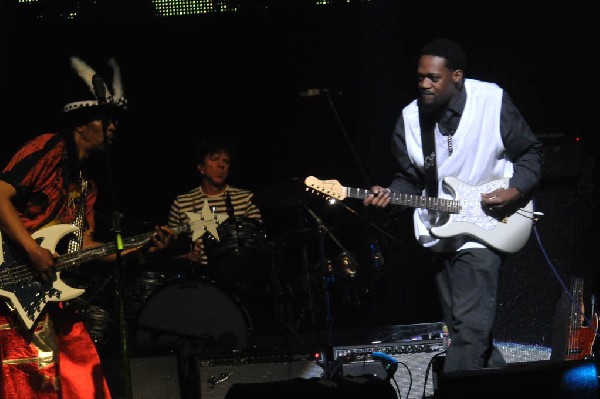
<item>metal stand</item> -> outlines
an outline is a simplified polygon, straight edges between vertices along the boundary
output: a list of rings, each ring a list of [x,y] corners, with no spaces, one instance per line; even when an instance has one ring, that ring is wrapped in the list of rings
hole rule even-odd
[[[277,324],[281,326],[283,337],[286,332],[291,334],[299,343],[305,343],[286,319],[285,315],[286,311],[282,308],[288,303],[284,298],[285,292],[277,275],[277,263],[275,251],[272,247],[271,252],[271,260],[270,258],[271,266],[271,282],[274,298],[274,304],[275,316],[277,319]]]
[[[127,398],[133,398],[133,393],[131,379],[131,375],[130,360],[128,346],[128,332],[125,314],[123,296],[124,289],[123,278],[123,266],[121,253],[123,248],[120,225],[121,214],[115,211],[113,220],[113,224],[115,235],[115,240],[117,250],[116,255],[116,265],[113,272],[115,288],[115,296],[119,322],[120,344],[122,360],[122,374],[124,385],[124,389]]]
[[[352,262],[357,263],[350,253],[333,234],[327,227],[317,214],[306,204],[302,203],[303,207],[317,224],[319,243],[319,256],[321,265],[323,269],[323,279],[325,315],[327,339],[326,349],[323,361],[320,365],[324,368],[326,378],[333,378],[339,376],[342,371],[339,362],[333,361],[333,328],[334,320],[331,305],[331,287],[334,281],[332,274],[327,265],[327,261],[325,251],[325,239],[328,235],[332,241],[343,251],[348,255]]]
[[[107,132],[107,128],[109,123],[109,119],[105,114],[102,119],[102,126],[105,149],[104,148],[108,180],[110,186],[113,211],[112,225],[114,233],[114,239],[116,251],[116,265],[114,270],[115,297],[119,321],[120,345],[122,360],[122,374],[124,385],[124,390],[127,398],[133,398],[133,393],[131,379],[131,375],[130,360],[128,350],[128,335],[124,307],[123,296],[124,288],[122,280],[123,271],[122,252],[124,247],[121,232],[121,227],[122,213],[116,210],[116,192],[114,184]],[[96,95],[100,105],[106,105],[106,94],[104,91],[104,84],[101,78],[97,74],[93,79]]]

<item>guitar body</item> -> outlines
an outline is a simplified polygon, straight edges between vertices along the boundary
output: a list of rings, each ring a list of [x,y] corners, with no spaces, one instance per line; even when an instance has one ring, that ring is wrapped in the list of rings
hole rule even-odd
[[[55,280],[49,281],[22,279],[18,270],[22,265],[20,257],[13,253],[8,242],[3,240],[0,269],[1,282],[0,289],[0,296],[9,300],[11,308],[18,313],[27,329],[31,328],[42,312],[47,302],[65,301],[75,298],[83,294],[85,290],[68,286],[60,277],[60,272],[55,273]],[[68,234],[77,231],[77,227],[69,224],[60,224],[40,229],[31,236],[43,247],[52,252],[56,252],[56,247],[62,238]]]
[[[575,329],[570,332],[569,343],[566,355],[564,360],[583,360],[592,357],[593,353],[593,346],[598,326],[598,316],[595,312],[592,317],[591,324],[588,326],[581,326]]]
[[[467,184],[454,177],[446,177],[443,181],[444,185],[451,193],[454,199],[460,202],[461,212],[448,215],[449,219],[445,224],[430,228],[431,234],[439,238],[448,238],[460,235],[468,235],[490,246],[505,252],[516,252],[524,246],[529,238],[533,224],[533,218],[524,216],[519,212],[515,212],[505,218],[501,219],[487,213],[481,207],[481,194],[491,192],[499,188],[508,188],[508,179],[501,179],[477,186]],[[528,216],[533,214],[533,204],[531,200],[522,208]]]

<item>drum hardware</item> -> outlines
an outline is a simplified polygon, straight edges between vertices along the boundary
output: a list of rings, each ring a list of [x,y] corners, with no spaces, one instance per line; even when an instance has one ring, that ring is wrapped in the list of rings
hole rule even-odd
[[[292,230],[278,234],[270,244],[273,248],[273,256],[280,251],[282,257],[284,252],[291,249],[301,251],[297,256],[295,251],[291,261],[300,263],[297,272],[288,268],[282,272],[284,279],[281,285],[275,271],[274,284],[279,293],[276,297],[277,315],[285,330],[297,335],[298,329],[306,326],[315,331],[318,340],[321,340],[320,334],[323,319],[327,325],[325,330],[331,330],[334,316],[332,310],[333,298],[332,294],[338,295],[337,291],[332,290],[339,285],[355,285],[359,276],[360,265],[351,254],[336,237],[335,227],[331,228],[325,225],[318,215],[306,204],[300,203],[298,219],[302,223]],[[341,251],[335,256],[325,255],[325,240],[329,236]],[[291,282],[294,288],[292,297],[287,297],[286,284],[287,280]],[[272,263],[274,270],[284,263],[285,259],[279,259],[273,258]],[[290,308],[296,313],[291,316]],[[313,244],[318,247],[313,252]],[[302,325],[303,320],[308,323]],[[341,292],[346,293],[349,289]],[[317,257],[316,262],[313,256]]]
[[[292,309],[292,303],[294,295],[292,289],[289,285],[281,283],[278,274],[278,254],[272,241],[269,245],[271,250],[270,253],[270,277],[273,303],[273,307],[276,325],[283,328],[282,333],[288,332],[294,336],[298,342],[304,345],[304,341],[297,332],[299,325],[299,320],[293,320],[294,313]],[[295,325],[291,324],[295,321]]]
[[[358,266],[358,263],[350,253],[335,236],[318,215],[307,205],[303,203],[302,206],[316,223],[318,235],[320,263],[323,270],[323,289],[325,312],[325,319],[327,330],[327,346],[323,362],[326,364],[333,361],[333,313],[331,309],[331,293],[332,285],[335,280],[335,276],[330,271],[328,267],[328,262],[325,251],[325,237],[327,236],[344,252],[348,265],[353,264]]]
[[[352,279],[356,276],[357,272],[357,268],[351,258],[346,252],[342,252],[334,258],[327,260],[327,270],[329,274],[335,276],[339,279]]]

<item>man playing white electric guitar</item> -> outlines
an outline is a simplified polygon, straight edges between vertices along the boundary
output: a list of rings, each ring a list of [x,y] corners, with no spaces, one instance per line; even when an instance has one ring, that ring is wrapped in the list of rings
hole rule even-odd
[[[419,97],[403,108],[392,136],[392,154],[398,166],[390,187],[374,186],[364,201],[365,205],[386,206],[392,201],[392,192],[451,200],[458,194],[448,190],[457,180],[464,187],[479,187],[493,181],[506,181],[502,185],[495,187],[483,187],[480,192],[467,195],[481,205],[470,210],[482,209],[486,214],[511,215],[530,201],[542,175],[542,146],[506,92],[496,84],[465,78],[466,57],[461,47],[451,40],[439,39],[427,43],[420,51],[417,70]],[[470,230],[464,234],[435,234],[442,232],[449,218],[457,217],[449,213],[418,206],[413,216],[415,236],[420,244],[440,254],[435,257],[440,263],[440,270],[435,277],[442,308],[444,321],[448,326],[451,342],[445,357],[443,371],[448,372],[504,365],[504,359],[493,343],[493,327],[496,311],[496,299],[499,271],[504,259],[503,254],[484,240],[475,239],[473,234],[486,229]],[[504,218],[490,219],[484,218],[498,225]],[[478,219],[477,211],[466,217]]]

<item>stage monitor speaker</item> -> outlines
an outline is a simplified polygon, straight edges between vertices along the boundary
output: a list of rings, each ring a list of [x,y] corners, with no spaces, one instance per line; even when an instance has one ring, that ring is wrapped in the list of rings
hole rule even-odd
[[[140,357],[130,358],[130,374],[133,399],[177,399],[181,398],[181,388],[177,354],[156,356]],[[102,360],[103,370],[113,399],[124,399],[129,397],[125,391],[124,379],[122,375],[122,358],[108,358]]]
[[[339,399],[361,398],[398,399],[394,389],[389,382],[377,378],[359,377],[344,377],[330,380],[322,378],[312,378],[308,379],[296,378],[291,380],[261,383],[237,383],[231,386],[224,399],[246,399],[250,398],[271,399],[303,399],[316,398]]]
[[[281,381],[287,381],[298,378],[304,379],[321,377],[323,370],[314,360],[309,360],[310,354],[295,355],[271,354],[264,354],[260,355],[243,355],[235,357],[215,358],[204,359],[197,356],[196,360],[200,397],[204,399],[223,399],[233,384],[240,383],[263,383]]]
[[[398,361],[398,367],[393,376],[398,391],[398,397],[412,399],[420,399],[427,395],[433,395],[434,389],[430,363],[435,356],[443,353],[444,347],[441,339],[432,340],[408,341],[357,346],[344,346],[334,347],[334,359],[344,359],[343,376],[360,376],[369,375],[381,379],[387,379],[387,374],[382,362],[372,360],[371,353],[377,351],[388,354]]]
[[[436,386],[435,399],[478,399],[482,398],[491,399],[501,398],[520,399],[542,398],[547,399],[597,399],[600,392],[598,388],[598,370],[596,365],[592,360],[551,361],[547,360],[509,364],[505,367],[463,371],[445,374],[440,373],[443,357],[435,360],[441,364],[434,366]]]

